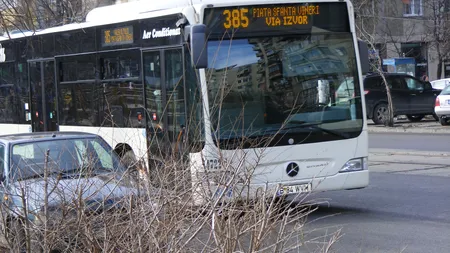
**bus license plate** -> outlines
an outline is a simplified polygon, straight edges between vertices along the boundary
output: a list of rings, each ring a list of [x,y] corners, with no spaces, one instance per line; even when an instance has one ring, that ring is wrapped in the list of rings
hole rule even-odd
[[[309,184],[292,185],[282,186],[280,190],[279,188],[278,195],[294,194],[311,192],[312,187],[311,183],[307,183]]]

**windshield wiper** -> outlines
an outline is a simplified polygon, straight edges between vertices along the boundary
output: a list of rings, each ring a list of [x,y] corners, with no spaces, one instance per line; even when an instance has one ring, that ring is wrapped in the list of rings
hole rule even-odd
[[[248,138],[255,137],[260,137],[273,135],[275,133],[281,132],[287,130],[310,128],[335,136],[345,139],[351,138],[349,137],[351,136],[347,133],[328,129],[318,126],[325,123],[332,123],[337,121],[327,122],[318,122],[310,123],[306,121],[292,120],[286,123],[283,127],[268,130],[260,131],[263,133],[254,133],[247,136],[243,135],[235,136],[228,136],[228,138],[221,136],[217,140],[226,140],[243,138],[248,137]],[[213,139],[217,138],[213,134]]]
[[[295,124],[295,126],[292,126],[287,129],[298,128],[312,128],[312,129],[327,133],[328,134],[346,139],[350,138],[350,135],[347,133],[337,131],[324,128],[319,126],[319,125],[323,124],[324,122],[310,123],[303,121],[292,120],[287,123],[288,125],[291,124]],[[329,123],[330,122],[326,122],[325,123]]]
[[[60,171],[60,174],[64,177],[70,177],[76,175],[80,175],[81,177],[92,176],[96,176],[100,174],[101,174],[100,171],[105,172],[113,172],[109,169],[104,167],[98,167],[92,168],[87,166],[83,166],[83,167],[76,168],[68,170],[62,171]]]
[[[27,176],[21,177],[18,178],[18,181],[22,181],[32,179],[43,179],[45,178],[45,174],[43,173],[35,173],[37,174],[32,174]],[[48,173],[48,177],[60,176],[62,173],[59,171],[51,171]]]
[[[105,172],[114,172],[110,170],[110,169],[102,167],[96,167],[95,169],[87,171],[85,169],[89,167],[81,167],[77,168],[76,168],[68,170],[59,170],[49,171],[48,176],[51,177],[59,177],[62,179],[72,178],[76,176],[84,177],[91,176],[95,177],[96,176],[100,174],[101,174],[100,171]],[[32,179],[44,179],[45,175],[44,173],[35,173],[37,174],[32,174],[24,177],[20,177],[20,181]]]

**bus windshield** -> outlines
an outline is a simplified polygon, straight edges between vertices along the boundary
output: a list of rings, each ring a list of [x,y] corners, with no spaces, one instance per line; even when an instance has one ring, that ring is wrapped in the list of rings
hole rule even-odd
[[[335,132],[344,133],[341,138],[355,137],[360,134],[363,124],[356,58],[351,33],[328,34],[247,38],[239,38],[227,40],[212,40],[208,42],[208,50],[209,64],[207,72],[208,93],[212,124],[215,138],[230,139],[243,135],[247,137],[266,135],[280,132],[287,133],[304,136],[311,133],[311,126],[319,126]],[[327,141],[321,130],[321,140]]]

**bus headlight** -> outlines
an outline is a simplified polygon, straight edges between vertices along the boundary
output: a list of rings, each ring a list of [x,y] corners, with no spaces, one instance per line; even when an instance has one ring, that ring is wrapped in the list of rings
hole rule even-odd
[[[344,165],[339,172],[340,173],[350,172],[359,171],[368,170],[368,158],[366,157],[362,157],[364,158],[358,158],[350,160],[344,164]]]

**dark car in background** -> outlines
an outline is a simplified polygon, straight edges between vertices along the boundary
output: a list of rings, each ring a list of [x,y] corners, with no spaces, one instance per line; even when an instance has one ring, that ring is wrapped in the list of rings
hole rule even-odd
[[[434,119],[438,119],[434,112],[435,99],[441,90],[434,89],[429,82],[420,80],[408,74],[396,73],[383,73],[390,88],[394,111],[394,116],[405,115],[410,121],[415,122],[422,120],[427,115],[433,115]],[[364,85],[366,105],[367,117],[373,120],[375,124],[383,124],[388,116],[388,99],[385,85],[381,74],[376,73],[367,75],[364,80]]]

